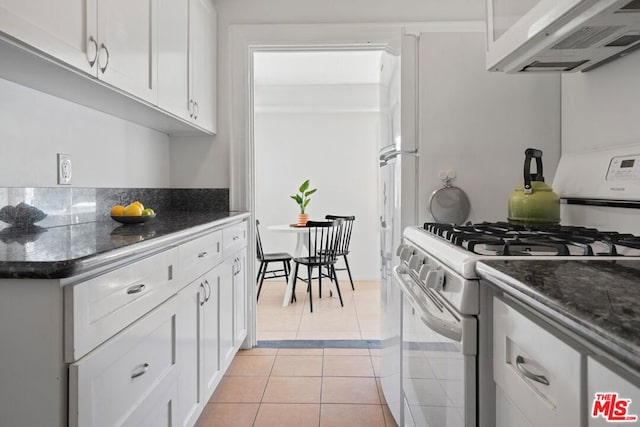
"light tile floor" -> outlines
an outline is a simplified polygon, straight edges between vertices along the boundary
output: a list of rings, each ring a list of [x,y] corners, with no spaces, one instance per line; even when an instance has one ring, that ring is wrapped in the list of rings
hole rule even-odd
[[[306,426],[323,427],[397,427],[389,411],[380,387],[379,375],[380,353],[379,349],[315,348],[292,349],[256,348],[250,350],[241,350],[236,356],[226,374],[202,413],[196,427],[302,427]]]
[[[308,296],[304,282],[298,282],[296,292],[297,301],[282,308],[282,302],[286,286],[284,281],[269,280],[264,283],[257,306],[257,341],[274,340],[316,340],[337,339],[376,340],[380,338],[380,282],[356,281],[354,285],[356,289],[352,291],[349,281],[344,279],[340,281],[344,307],[341,307],[337,297],[329,297],[328,283],[323,283],[323,298],[318,298],[317,280],[313,285],[313,296],[314,312],[310,313]]]
[[[197,427],[273,427],[307,427],[397,427],[389,411],[380,387],[380,349],[370,348],[256,348],[249,350],[240,350],[198,421]],[[329,298],[327,286],[322,299],[317,298],[317,285],[314,283],[314,312],[310,313],[305,286],[300,282],[296,292],[297,302],[285,307],[281,306],[286,283],[275,281],[265,282],[258,304],[258,341],[283,340],[378,340],[380,336],[379,282],[356,282],[354,292],[347,280],[343,280],[341,288],[345,305],[341,307],[337,298]]]

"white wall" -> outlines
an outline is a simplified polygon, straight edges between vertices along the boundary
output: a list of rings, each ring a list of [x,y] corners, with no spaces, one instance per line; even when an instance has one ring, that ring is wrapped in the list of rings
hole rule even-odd
[[[356,215],[351,243],[350,267],[355,280],[377,280],[379,276],[379,236],[377,232],[377,150],[379,126],[378,99],[378,85],[325,85],[321,86],[272,86],[256,88],[255,145],[256,217],[261,223],[261,235],[266,252],[291,252],[295,249],[295,235],[267,231],[267,226],[273,224],[289,224],[297,221],[298,205],[289,196],[295,194],[300,184],[310,178],[312,187],[317,189],[307,209],[311,219],[322,220],[326,214]]]
[[[428,211],[428,201],[432,191],[442,186],[437,173],[442,170],[454,169],[458,175],[452,184],[463,189],[469,197],[471,204],[470,221],[506,221],[507,217],[507,204],[509,193],[523,181],[524,150],[529,147],[542,149],[546,181],[551,183],[559,159],[560,149],[560,79],[558,75],[510,75],[502,73],[489,73],[484,70],[484,33],[430,33],[421,35],[420,44],[420,79],[420,222],[433,220]]]
[[[167,135],[20,85],[0,78],[0,187],[53,187],[57,185],[56,153],[71,154],[73,167],[72,187],[168,187],[170,182],[169,171],[169,139]]]
[[[587,73],[564,74],[562,78],[562,124],[563,152],[572,152],[599,147],[606,147],[640,143],[640,85],[638,81],[640,66],[640,53],[636,52]]]
[[[171,184],[175,187],[229,187],[231,168],[229,160],[230,144],[244,143],[231,131],[231,114],[245,114],[232,109],[231,77],[245,72],[241,69],[233,69],[230,47],[230,26],[246,24],[327,24],[416,22],[484,19],[484,0],[451,0],[447,1],[425,0],[384,0],[380,1],[360,0],[325,1],[307,0],[213,0],[218,12],[218,134],[213,138],[180,138],[179,147],[171,145]],[[215,168],[210,174],[192,174],[185,172],[191,164],[198,170],[208,167]],[[361,29],[354,28],[354,40],[358,39]],[[207,146],[206,141],[216,146],[212,148]],[[295,45],[295,37],[289,40]]]

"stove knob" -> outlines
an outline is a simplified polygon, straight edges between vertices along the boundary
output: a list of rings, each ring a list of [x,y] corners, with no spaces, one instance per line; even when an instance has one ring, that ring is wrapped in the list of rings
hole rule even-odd
[[[427,287],[431,288],[437,291],[443,291],[445,287],[445,271],[439,268],[437,268],[429,271],[426,275],[425,280]]]
[[[403,261],[408,262],[411,257],[414,253],[414,251],[411,247],[405,246],[400,252],[400,259]]]
[[[408,264],[410,269],[417,271],[419,270],[421,265],[424,264],[424,257],[420,255],[416,254],[412,254],[409,260]]]
[[[419,273],[419,277],[421,281],[425,281],[428,274],[431,271],[429,265],[427,264],[423,264],[420,268]]]
[[[396,251],[396,255],[399,256],[400,256],[403,250],[407,248],[408,248],[408,246],[404,244],[400,244],[397,249]]]

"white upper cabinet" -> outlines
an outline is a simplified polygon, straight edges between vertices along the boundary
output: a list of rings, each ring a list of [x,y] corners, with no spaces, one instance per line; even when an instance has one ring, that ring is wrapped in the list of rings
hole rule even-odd
[[[136,96],[154,104],[157,102],[157,35],[158,31],[157,16],[157,0],[98,0],[98,16],[97,31],[93,28],[88,29],[90,34],[97,34],[98,48],[98,78]]]
[[[169,134],[212,134],[216,132],[216,108],[217,14],[210,0],[58,0],[0,0],[0,54],[5,60],[0,66],[1,77]],[[70,72],[68,67],[83,71],[79,73]],[[96,83],[95,78],[108,84]]]
[[[173,1],[159,1],[159,6],[158,60],[158,106],[186,120],[190,120],[189,99],[189,76],[188,47],[189,0],[177,0]]]
[[[197,125],[209,131],[215,133],[217,129],[217,107],[216,103],[217,79],[216,61],[217,55],[217,12],[209,0],[190,0],[189,21],[189,106],[190,116]]]
[[[96,69],[97,41],[89,38],[88,27],[95,28],[97,18],[95,0],[60,0],[56,1],[44,0],[0,0],[0,32],[19,40],[24,43],[61,61],[87,73],[94,74]]]

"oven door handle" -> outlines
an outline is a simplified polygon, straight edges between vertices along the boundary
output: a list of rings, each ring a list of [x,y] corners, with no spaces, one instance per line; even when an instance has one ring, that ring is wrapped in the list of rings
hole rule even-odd
[[[393,274],[396,281],[401,285],[401,289],[411,304],[413,308],[419,312],[421,321],[431,330],[447,338],[458,342],[462,342],[462,327],[460,322],[450,322],[434,316],[424,304],[420,304],[413,296],[406,281],[400,275],[401,266],[396,266],[393,270]]]

